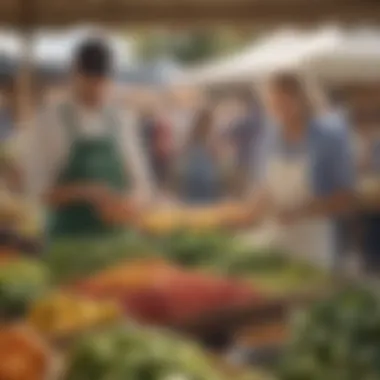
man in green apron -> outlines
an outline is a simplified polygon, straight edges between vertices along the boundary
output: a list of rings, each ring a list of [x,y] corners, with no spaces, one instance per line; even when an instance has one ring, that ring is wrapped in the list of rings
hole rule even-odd
[[[73,237],[99,237],[108,236],[123,229],[123,224],[117,222],[117,214],[124,215],[132,211],[130,192],[132,183],[131,172],[146,170],[146,166],[136,159],[128,160],[128,155],[136,157],[136,141],[128,141],[134,136],[128,131],[131,127],[125,119],[119,117],[116,109],[106,103],[107,91],[112,63],[111,51],[103,40],[87,40],[77,50],[74,63],[74,74],[73,91],[68,99],[58,105],[55,114],[55,121],[51,126],[51,130],[59,124],[60,133],[53,138],[44,140],[50,147],[40,147],[51,153],[44,156],[44,160],[49,161],[54,168],[54,179],[45,193],[50,212],[49,234],[52,238]],[[58,142],[59,136],[66,141],[66,149]],[[51,171],[47,165],[46,172]]]

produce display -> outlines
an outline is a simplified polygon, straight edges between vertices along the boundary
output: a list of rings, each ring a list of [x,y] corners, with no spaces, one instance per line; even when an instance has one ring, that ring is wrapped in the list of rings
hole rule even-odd
[[[380,306],[379,299],[370,292],[359,289],[350,289],[339,293],[313,307],[296,320],[292,341],[288,348],[279,372],[279,379],[284,380],[296,380],[300,379],[315,380],[325,379],[344,380],[371,380],[380,378],[379,360],[380,356]]]
[[[203,274],[193,271],[187,271],[158,261],[149,263],[139,262],[122,265],[76,284],[76,289],[86,294],[100,298],[117,299],[124,307],[127,313],[141,321],[153,323],[167,324],[174,322],[187,320],[214,311],[230,307],[235,307],[249,304],[261,299],[261,295],[250,285],[231,279]]]
[[[270,248],[259,248],[249,247],[240,244],[238,239],[221,232],[199,232],[179,231],[160,240],[161,251],[166,259],[184,266],[200,268],[211,273],[218,273],[224,276],[243,278],[251,282],[254,287],[261,289],[264,293],[277,294],[287,294],[299,291],[300,287],[314,289],[328,285],[331,281],[330,276],[323,271],[314,267],[308,263],[291,260],[286,253]]]
[[[9,261],[0,266],[0,316],[3,318],[13,318],[25,315],[32,303],[41,297],[49,290],[50,282],[50,276],[48,271],[40,262],[24,259],[20,259]]]
[[[3,323],[20,318],[39,336],[53,346],[69,337],[73,346],[64,346],[62,380],[213,380],[226,380],[232,378],[239,380],[265,380],[267,376],[249,373],[230,375],[197,347],[165,330],[174,326],[178,327],[219,312],[266,302],[273,295],[288,295],[308,287],[315,288],[331,284],[329,275],[304,263],[292,261],[286,253],[267,248],[253,248],[245,245],[236,237],[214,227],[236,223],[246,215],[231,204],[216,211],[194,209],[165,214],[166,220],[152,213],[144,222],[147,235],[132,230],[123,236],[113,236],[108,239],[84,239],[56,241],[48,247],[39,260],[3,259],[0,263],[0,315]],[[342,295],[323,306],[317,306],[303,326],[295,330],[295,339],[279,370],[278,380],[351,380],[340,375],[344,371],[336,364],[349,359],[353,374],[358,367],[366,374],[374,375],[373,368],[363,358],[367,349],[375,357],[375,349],[362,341],[361,333],[376,336],[378,327],[371,317],[380,319],[380,313],[370,311],[375,302],[367,296],[355,296],[350,307],[346,295]],[[49,355],[34,339],[19,338],[17,332],[14,345],[23,347],[17,355],[12,350],[0,354],[0,368],[5,357],[11,363],[21,361],[20,355],[28,355],[36,360],[36,369],[31,368],[32,359],[25,359],[25,365],[17,369],[15,364],[4,365],[0,370],[0,380],[46,379]],[[274,329],[248,330],[234,336],[243,344],[267,344],[288,338],[289,330],[279,323]],[[13,348],[8,328],[0,330],[0,349],[6,351],[4,342]],[[357,323],[354,336],[347,332],[352,323]],[[359,317],[359,309],[366,310],[366,317]],[[318,368],[326,361],[326,373]],[[342,353],[343,348],[351,347],[349,353]],[[376,377],[359,377],[365,380],[376,379]],[[352,352],[360,352],[354,361]],[[363,343],[363,348],[356,350],[356,346]],[[314,330],[322,332],[322,339]],[[28,370],[32,375],[25,377]]]
[[[192,380],[227,380],[228,376],[217,371],[200,348],[167,332],[163,333],[155,330],[136,329],[132,327],[114,327],[82,338],[69,355],[68,370],[63,380],[122,380],[126,379],[147,380],[187,379]],[[254,376],[245,378],[255,380]]]
[[[53,243],[44,257],[44,261],[51,272],[56,283],[69,282],[79,279],[97,272],[116,264],[123,260],[153,256],[154,249],[149,241],[132,231],[130,233],[104,239],[74,239],[61,240]]]
[[[233,239],[228,235],[218,232],[190,232],[186,230],[181,230],[169,235],[159,241],[162,253],[166,259],[184,266],[195,267],[210,266],[217,267],[224,264],[224,260],[230,254],[233,249]]]
[[[0,379],[5,380],[41,380],[47,377],[49,370],[49,354],[47,350],[35,335],[34,335],[24,326],[14,326],[10,327],[0,327]]]
[[[100,302],[96,302],[77,295],[66,293],[57,293],[41,299],[34,303],[29,313],[28,318],[30,325],[43,335],[49,337],[64,337],[74,333],[96,327],[117,320],[121,315],[116,304],[110,301]]]

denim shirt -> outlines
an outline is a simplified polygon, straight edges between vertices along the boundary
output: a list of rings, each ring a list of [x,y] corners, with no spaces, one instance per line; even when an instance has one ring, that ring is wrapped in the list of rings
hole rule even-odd
[[[195,145],[188,149],[183,159],[181,171],[182,185],[181,195],[184,201],[194,203],[206,203],[218,200],[221,193],[221,187],[220,169],[211,152],[205,147],[201,145]]]
[[[276,127],[273,123],[269,124],[262,138],[262,142],[255,161],[258,166],[256,173],[258,173],[258,180],[265,184],[266,175],[268,170],[268,164],[273,155],[278,155],[285,156],[297,154],[301,151],[306,153],[309,163],[310,186],[313,194],[317,197],[325,197],[342,190],[353,190],[355,177],[353,157],[349,140],[345,128],[338,126],[333,121],[337,119],[319,118],[310,121],[305,139],[302,143],[296,146],[290,146],[281,138],[280,129]]]

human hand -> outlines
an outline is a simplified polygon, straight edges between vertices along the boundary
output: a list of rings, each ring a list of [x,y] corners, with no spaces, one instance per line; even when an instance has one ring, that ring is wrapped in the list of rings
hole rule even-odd
[[[119,225],[126,224],[137,218],[140,210],[139,205],[135,202],[133,198],[125,198],[115,195],[111,198],[107,198],[101,203],[99,208],[99,212],[102,218],[106,223],[115,225]]]
[[[293,223],[297,221],[301,216],[301,214],[300,210],[296,209],[288,209],[284,210],[280,210],[277,215],[277,219],[281,225],[288,225]]]
[[[98,206],[103,203],[107,201],[112,197],[112,192],[108,186],[103,184],[93,183],[87,183],[83,184],[76,184],[71,187],[70,191],[72,191],[75,196],[79,199],[87,201]]]

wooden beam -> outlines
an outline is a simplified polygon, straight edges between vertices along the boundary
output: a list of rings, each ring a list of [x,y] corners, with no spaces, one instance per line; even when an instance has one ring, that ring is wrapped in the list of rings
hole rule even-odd
[[[182,25],[186,26],[218,24],[249,25],[275,25],[288,23],[311,24],[334,20],[348,23],[367,22],[380,24],[380,1],[374,0],[243,0],[226,0],[222,1],[210,0],[122,0],[84,0],[80,1],[68,0],[28,0],[36,4],[35,20],[38,25],[55,26],[87,22],[126,25],[137,24]],[[2,6],[10,0],[0,0],[0,23],[17,24],[21,21],[14,17],[14,8]]]

